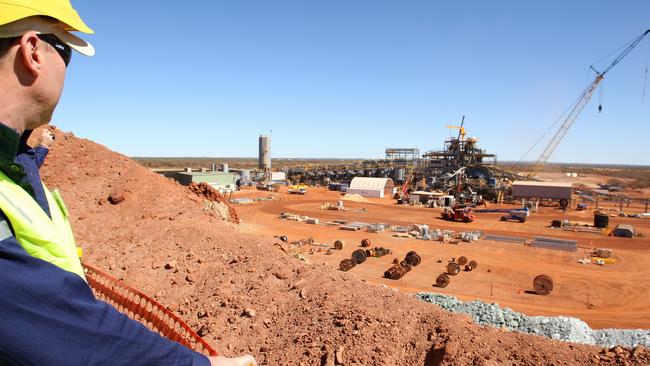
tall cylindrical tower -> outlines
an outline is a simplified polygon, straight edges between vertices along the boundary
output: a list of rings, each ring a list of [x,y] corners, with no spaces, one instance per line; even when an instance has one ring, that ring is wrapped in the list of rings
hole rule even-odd
[[[270,136],[260,135],[259,140],[259,169],[266,171],[271,171],[271,161],[270,148],[271,140]]]

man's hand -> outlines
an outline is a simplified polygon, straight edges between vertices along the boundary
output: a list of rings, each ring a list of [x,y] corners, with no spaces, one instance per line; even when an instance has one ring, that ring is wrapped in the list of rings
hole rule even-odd
[[[44,147],[49,149],[50,147],[54,142],[55,137],[52,131],[48,129],[44,129],[41,135],[40,143],[39,144]]]
[[[257,366],[257,363],[251,354],[239,357],[233,358],[229,358],[222,356],[209,357],[210,363],[211,361],[211,366]]]

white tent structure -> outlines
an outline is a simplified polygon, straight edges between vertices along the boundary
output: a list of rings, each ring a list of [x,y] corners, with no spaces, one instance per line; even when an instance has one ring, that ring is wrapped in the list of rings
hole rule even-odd
[[[353,178],[347,191],[348,194],[358,194],[364,197],[375,197],[382,198],[386,195],[392,196],[395,189],[393,180],[389,178],[354,177]]]

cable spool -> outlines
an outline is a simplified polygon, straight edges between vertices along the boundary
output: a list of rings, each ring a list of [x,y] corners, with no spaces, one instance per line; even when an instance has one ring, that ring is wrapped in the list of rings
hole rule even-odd
[[[367,258],[365,250],[359,249],[352,252],[351,257],[355,259],[358,264],[360,264],[366,261]]]
[[[405,274],[411,271],[413,267],[413,266],[409,265],[411,264],[406,263],[405,265],[401,265],[402,269],[403,267],[404,274]]]
[[[474,270],[477,266],[477,262],[475,261],[470,261],[466,266],[465,264],[464,270],[468,272]]]
[[[463,266],[468,263],[468,261],[467,257],[463,256],[462,256],[460,257],[459,257],[457,261],[460,266]]]
[[[377,247],[365,250],[367,257],[381,257],[385,255],[391,254],[390,250],[383,247]]]
[[[420,264],[421,262],[421,257],[417,254],[418,253],[412,252],[416,254],[407,255],[405,259],[405,262],[412,266],[416,266]]]
[[[404,267],[403,267],[399,265],[395,265],[391,267],[386,271],[385,270],[384,277],[386,278],[394,280],[398,280],[404,276],[405,272]]]
[[[345,244],[342,240],[336,240],[334,243],[334,249],[338,250],[342,250],[344,248]]]
[[[346,258],[341,261],[339,265],[339,269],[342,271],[348,271],[357,265],[356,264],[356,263],[350,259],[348,258]]]
[[[377,247],[379,248],[375,248],[376,255],[377,257],[381,257],[392,253],[391,252],[389,249],[382,247]]]
[[[450,275],[454,276],[458,274],[461,270],[459,263],[451,262],[447,264],[447,273]]]
[[[449,284],[450,280],[449,276],[447,274],[443,273],[444,274],[440,274],[436,279],[436,286],[441,288],[445,288]]]
[[[533,281],[533,287],[536,293],[542,295],[547,295],[551,293],[553,289],[553,281],[549,276],[545,275],[538,275]]]
[[[364,239],[362,240],[361,241],[361,247],[369,247],[371,245],[371,241],[368,239]]]

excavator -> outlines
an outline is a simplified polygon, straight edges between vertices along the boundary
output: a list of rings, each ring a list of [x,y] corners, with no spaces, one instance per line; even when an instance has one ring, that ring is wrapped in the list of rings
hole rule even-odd
[[[395,194],[394,198],[398,200],[400,202],[408,201],[409,197],[409,190],[414,174],[409,174],[406,180],[402,186],[399,192],[395,193]]]

